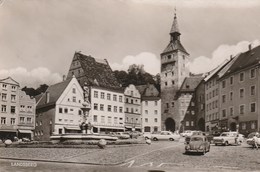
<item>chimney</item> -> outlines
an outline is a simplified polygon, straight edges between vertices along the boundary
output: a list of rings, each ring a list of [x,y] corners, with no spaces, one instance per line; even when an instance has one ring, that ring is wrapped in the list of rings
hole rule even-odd
[[[49,103],[50,99],[50,93],[48,92],[46,92],[46,104]]]
[[[66,79],[66,75],[63,75],[63,81],[67,80]]]
[[[233,58],[233,55],[230,55],[230,60],[234,59]]]
[[[249,51],[251,51],[252,47],[252,45],[250,43],[249,45],[248,48],[249,46]]]

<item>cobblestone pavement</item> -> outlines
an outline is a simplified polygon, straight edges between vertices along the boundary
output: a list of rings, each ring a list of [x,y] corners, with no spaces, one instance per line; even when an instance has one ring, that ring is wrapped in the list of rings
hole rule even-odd
[[[183,168],[202,170],[209,170],[209,169],[229,171],[237,170],[246,171],[251,170],[260,171],[260,150],[254,150],[244,142],[241,146],[219,146],[211,145],[211,151],[205,155],[200,155],[196,154],[192,155],[188,155],[184,154],[184,146],[183,142],[158,141],[159,142],[154,142],[150,145],[127,146],[109,147],[105,149],[81,149],[47,148],[0,148],[0,157],[44,160],[68,162],[80,163],[109,164],[125,168],[155,168],[164,169],[164,170],[178,167]]]

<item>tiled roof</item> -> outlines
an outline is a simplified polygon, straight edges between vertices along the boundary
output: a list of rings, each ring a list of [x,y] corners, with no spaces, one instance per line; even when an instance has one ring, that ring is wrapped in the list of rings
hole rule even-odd
[[[144,96],[143,95],[142,100],[148,100],[146,101],[152,100],[152,101],[156,100],[160,100],[160,97],[158,97],[152,96],[154,97],[149,96],[149,97]]]
[[[41,98],[44,93],[40,93],[42,94],[37,95],[34,97],[36,101],[36,105],[38,102]]]
[[[260,63],[260,46],[258,46],[249,51],[244,52],[240,54],[239,55],[234,62],[223,76],[223,77],[230,74],[241,70],[246,68],[250,66],[256,65]]]
[[[37,103],[37,108],[40,108],[45,107],[50,105],[54,105],[61,95],[68,85],[70,83],[71,79],[67,80],[66,80],[62,82],[49,86],[45,93],[43,95],[42,93],[42,98],[40,99],[38,105]],[[48,93],[50,97],[49,98],[49,102],[46,102],[46,94]]]
[[[140,86],[135,86],[137,90],[138,90],[141,95],[144,95],[145,91],[147,87],[147,85],[138,85]]]
[[[85,77],[87,78],[87,84],[91,86],[95,85],[103,87],[118,88],[120,87],[120,85],[115,76],[111,68],[106,60],[102,60],[93,58],[94,57],[84,55],[80,53],[76,52],[75,54],[78,58],[83,70],[84,70]]]
[[[152,84],[146,84],[148,85],[143,85],[135,86],[137,90],[138,90],[141,95],[142,99],[145,97],[147,98],[150,97],[157,97],[161,96],[159,94],[159,92],[156,87]]]
[[[188,92],[195,91],[195,89],[201,81],[203,78],[204,77],[191,76],[193,77],[186,77],[180,89],[180,92]]]
[[[221,70],[231,61],[228,61],[227,59],[218,66],[214,69],[212,71],[207,77],[205,77],[204,81],[206,82],[214,76],[216,76],[220,70]]]
[[[165,53],[177,50],[179,50],[188,54],[189,54],[185,49],[179,40],[174,40],[176,41],[171,41],[168,45],[164,50],[162,54]]]

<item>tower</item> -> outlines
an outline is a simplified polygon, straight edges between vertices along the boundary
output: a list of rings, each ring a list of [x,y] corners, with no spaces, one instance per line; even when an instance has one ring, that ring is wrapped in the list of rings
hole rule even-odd
[[[161,84],[162,116],[162,130],[169,130],[174,131],[180,128],[181,120],[182,120],[181,115],[178,110],[179,103],[177,97],[176,99],[176,94],[180,88],[185,78],[189,76],[189,71],[187,67],[188,57],[189,59],[189,53],[185,49],[181,43],[180,38],[181,34],[179,29],[176,15],[175,11],[173,23],[170,32],[170,41],[167,46],[161,54],[161,74],[160,72],[161,80]]]

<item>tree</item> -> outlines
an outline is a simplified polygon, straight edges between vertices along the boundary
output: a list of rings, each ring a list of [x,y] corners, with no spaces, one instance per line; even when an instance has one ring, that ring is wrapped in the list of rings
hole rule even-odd
[[[40,94],[45,92],[48,88],[49,86],[46,84],[41,84],[37,89],[31,88],[27,88],[27,87],[26,85],[23,89],[22,87],[22,91],[26,91],[24,92],[31,97],[34,97]]]

